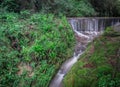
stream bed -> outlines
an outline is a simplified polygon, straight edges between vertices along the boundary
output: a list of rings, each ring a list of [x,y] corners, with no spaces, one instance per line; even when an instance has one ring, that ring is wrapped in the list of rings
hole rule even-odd
[[[71,18],[69,19],[68,19],[75,34],[76,39],[76,43],[75,50],[73,54],[73,57],[70,58],[64,62],[59,70],[51,82],[49,86],[50,87],[63,87],[63,82],[64,76],[68,73],[71,68],[77,61],[83,53],[84,53],[88,43],[90,42],[96,37],[100,35],[101,35],[104,30],[105,27],[108,26],[113,26],[113,24],[115,24],[119,22],[119,19],[111,19],[107,20],[109,19],[104,19],[88,18],[82,19],[84,18],[80,19],[82,18],[79,19]],[[106,20],[108,21],[105,21]]]

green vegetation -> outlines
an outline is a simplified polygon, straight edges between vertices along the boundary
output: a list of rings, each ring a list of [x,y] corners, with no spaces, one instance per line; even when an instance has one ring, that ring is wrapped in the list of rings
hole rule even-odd
[[[88,47],[86,51],[81,57],[79,61],[74,65],[70,71],[66,76],[64,80],[64,86],[67,87],[120,87],[120,32],[118,33],[117,31],[117,33],[111,28],[107,28],[104,34],[101,36],[95,39]]]
[[[113,37],[120,36],[120,33],[119,32],[112,29],[112,27],[108,27],[104,33],[104,36],[109,36]]]
[[[67,16],[80,16],[78,17],[83,16],[112,16],[117,17],[115,16],[119,17],[120,15],[120,0],[0,0],[0,9],[1,7],[0,11],[10,11],[19,13],[24,10],[29,10],[33,13],[35,12],[52,13],[57,15],[62,14],[66,15]]]
[[[95,14],[94,8],[92,8],[92,6],[89,2],[88,0],[26,0],[22,1],[18,0],[19,1],[13,0],[4,0],[6,1],[1,1],[1,4],[0,5],[2,9],[1,8],[1,12],[2,10],[6,10],[10,11],[19,12],[23,10],[31,10],[33,12],[37,12],[50,13],[57,14],[55,15],[63,14],[67,16],[91,16]]]
[[[112,16],[117,17],[115,16],[119,17],[120,15],[120,9],[119,11],[120,7],[120,0],[89,0],[93,7],[97,13],[97,15],[102,16],[109,16],[114,17]]]
[[[0,0],[0,87],[48,87],[51,80],[60,66],[66,59],[71,57],[74,48],[75,40],[73,32],[68,22],[67,23],[66,15],[67,17],[102,16],[120,16],[120,0],[62,0]],[[66,87],[89,87],[91,84],[91,87],[111,87],[116,86],[116,87],[120,86],[120,72],[119,68],[120,60],[118,50],[120,46],[120,33],[114,31],[109,27],[104,33],[104,35],[95,40],[88,48],[86,52],[66,77],[64,81]],[[66,83],[71,83],[70,85]]]
[[[94,8],[92,8],[92,5],[87,1],[89,0],[54,0],[54,5],[50,7],[49,11],[47,12],[51,12],[55,14],[63,14],[67,16],[74,16],[72,17],[79,16],[77,17],[86,16],[91,16],[95,14]]]
[[[73,32],[68,23],[66,17],[62,16],[63,17],[58,18],[51,14],[41,14],[37,13],[32,15],[31,16],[29,12],[21,12],[21,14],[20,15],[15,13],[4,13],[0,15],[0,87],[48,87],[48,85],[51,79],[60,66],[60,64],[68,58],[73,54],[74,41],[74,37]]]

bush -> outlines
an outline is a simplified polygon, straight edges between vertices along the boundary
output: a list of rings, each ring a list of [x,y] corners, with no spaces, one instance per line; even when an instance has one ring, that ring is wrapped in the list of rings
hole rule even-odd
[[[10,11],[19,12],[23,10],[28,10],[32,12],[38,11],[37,12],[49,13],[53,13],[57,15],[62,14],[66,15],[67,16],[93,16],[95,13],[94,8],[92,8],[91,3],[90,5],[89,0],[79,0],[81,1],[77,0],[32,0],[26,1],[28,0],[23,1],[9,0],[4,0],[6,1],[2,1],[1,8],[2,9],[4,8],[5,10]],[[24,13],[26,13],[25,11]]]
[[[92,8],[92,7],[88,0],[79,0],[81,1],[75,0],[54,0],[54,5],[52,6],[51,7],[48,11],[49,12],[53,12],[55,14],[60,14],[61,13],[67,16],[74,16],[72,17],[76,16],[80,16],[78,17],[83,16],[93,16],[95,13],[94,8]]]
[[[120,9],[119,5],[120,7],[120,0],[90,0],[91,3],[93,7],[98,14],[98,16],[107,16],[114,17],[112,16],[117,17],[115,16],[119,17],[120,15],[119,7]]]
[[[1,0],[0,2],[0,6],[2,10],[4,9],[5,10],[18,12],[19,10],[19,6],[18,1],[14,0]]]

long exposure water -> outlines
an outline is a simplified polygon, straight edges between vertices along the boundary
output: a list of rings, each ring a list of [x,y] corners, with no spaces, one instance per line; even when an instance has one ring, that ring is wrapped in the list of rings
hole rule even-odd
[[[50,87],[63,87],[62,84],[63,79],[66,74],[68,73],[71,68],[77,61],[84,52],[86,48],[88,43],[92,41],[94,38],[98,36],[104,31],[105,27],[110,26],[112,26],[116,24],[117,23],[119,23],[120,19],[118,18],[68,18],[69,24],[70,22],[72,29],[73,27],[73,31],[75,32],[76,39],[77,41],[74,54],[73,53],[73,57],[70,58],[64,62],[56,75],[51,82],[49,86]]]

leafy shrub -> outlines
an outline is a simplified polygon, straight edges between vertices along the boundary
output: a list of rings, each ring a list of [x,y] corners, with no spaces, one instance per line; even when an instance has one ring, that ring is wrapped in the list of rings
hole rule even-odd
[[[105,75],[99,78],[98,83],[98,87],[115,87],[115,86],[119,87],[120,86],[119,81],[120,83],[120,79],[116,77],[117,78],[111,78],[113,77],[109,74],[107,75]]]
[[[93,7],[100,17],[101,16],[109,16],[114,17],[112,16],[117,17],[115,16],[119,17],[120,15],[119,7],[120,5],[120,1],[118,0],[90,0],[91,3]]]
[[[9,11],[19,12],[23,10],[28,10],[32,12],[32,10],[35,11],[37,11],[45,13],[52,13],[57,15],[62,14],[66,15],[67,16],[93,16],[95,13],[94,9],[90,3],[89,4],[89,0],[44,0],[46,1],[42,0],[36,0],[32,1],[34,0],[24,1],[8,0],[4,0],[6,1],[2,1],[2,4],[0,4],[2,9],[4,8]],[[27,13],[28,15],[28,12],[24,11],[20,13],[25,15]]]
[[[49,10],[52,10],[55,14],[57,14],[61,13],[67,16],[91,16],[95,14],[94,8],[92,8],[92,7],[88,0],[55,0],[54,3],[56,5],[52,6],[53,7]],[[56,8],[57,9],[53,10],[52,9]]]
[[[0,6],[2,9],[3,10],[4,9],[10,11],[15,11],[16,12],[17,11],[18,13],[19,7],[18,1],[14,0],[1,0],[0,2]]]

